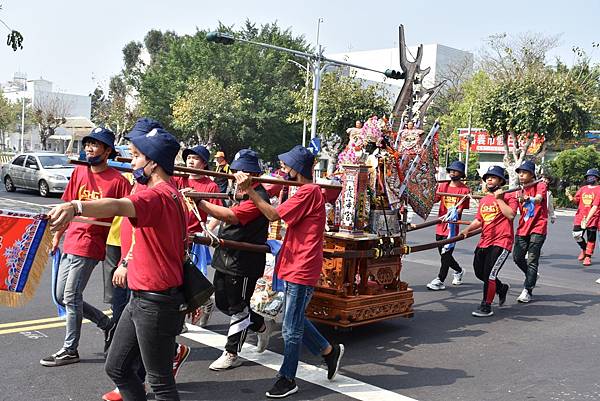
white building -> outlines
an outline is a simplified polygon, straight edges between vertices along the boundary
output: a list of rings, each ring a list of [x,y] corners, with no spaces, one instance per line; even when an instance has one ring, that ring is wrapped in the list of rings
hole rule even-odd
[[[87,95],[78,95],[53,91],[53,82],[43,79],[27,80],[26,75],[22,73],[15,73],[14,79],[0,86],[4,95],[9,101],[21,103],[25,99],[26,103],[30,105],[52,103],[62,111],[67,120],[75,119],[79,121],[83,119],[89,122],[89,126],[94,127],[89,121],[91,117],[91,97]],[[23,150],[40,150],[41,146],[38,126],[26,127],[23,139]],[[20,150],[21,146],[21,132],[9,132],[5,137],[4,149]],[[64,129],[59,128],[56,135],[48,141],[49,150],[62,151],[64,147]]]
[[[472,70],[474,59],[473,53],[438,44],[428,44],[423,46],[423,54],[421,64],[421,70],[430,67],[431,71],[423,78],[423,83],[426,88],[431,87],[440,82],[446,77],[450,68],[461,68],[465,67]],[[374,69],[382,72],[388,69],[400,71],[400,64],[399,47],[362,51],[357,51],[327,55],[328,58]],[[382,74],[365,70],[350,68],[351,73],[355,73],[357,78],[363,79],[370,83],[383,83],[389,91],[391,98],[395,100],[404,81],[387,78]],[[407,58],[412,61],[417,54],[417,46],[408,47]]]

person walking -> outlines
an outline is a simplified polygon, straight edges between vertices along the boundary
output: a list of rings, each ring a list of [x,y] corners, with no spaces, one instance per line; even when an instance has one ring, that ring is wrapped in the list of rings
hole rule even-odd
[[[461,181],[466,176],[464,163],[457,161],[453,161],[446,169],[450,177],[450,182],[439,183],[437,188],[435,202],[440,202],[438,216],[442,220],[436,227],[436,241],[443,240],[457,235],[459,226],[455,223],[456,230],[452,234],[448,220],[461,220],[463,210],[469,209],[469,199],[464,197],[470,193],[470,189]],[[427,284],[427,289],[437,291],[446,289],[444,282],[447,277],[450,268],[454,269],[452,285],[461,285],[463,279],[464,271],[453,256],[454,247],[454,243],[443,246],[439,246],[438,250],[441,260],[441,265],[437,277]],[[445,193],[453,195],[437,195],[437,193]],[[448,216],[450,212],[453,216]]]
[[[62,348],[55,353],[40,360],[41,365],[49,367],[60,366],[79,362],[78,346],[81,335],[81,325],[84,317],[92,321],[104,332],[105,344],[110,343],[115,326],[112,320],[101,311],[84,301],[83,294],[95,266],[106,257],[105,246],[109,232],[109,227],[79,222],[73,222],[54,233],[52,245],[53,251],[58,248],[61,237],[65,234],[63,246],[64,251],[60,262],[55,295],[58,302],[66,307],[66,333]],[[62,197],[64,202],[84,201],[108,198],[120,198],[129,194],[131,185],[117,170],[107,165],[108,158],[114,151],[114,134],[110,130],[98,127],[82,140],[89,166],[76,166]],[[106,223],[111,223],[111,218],[98,219]]]
[[[146,400],[146,393],[142,381],[137,373],[137,361],[140,357],[147,372],[147,379],[157,400],[179,400],[172,368],[175,337],[180,333],[184,319],[185,302],[182,290],[185,244],[182,235],[186,232],[187,222],[182,197],[172,181],[175,158],[179,150],[179,144],[176,138],[162,128],[155,128],[131,136],[132,169],[136,181],[148,188],[119,199],[103,199],[87,202],[75,201],[57,206],[49,212],[51,227],[59,229],[72,220],[75,215],[106,218],[120,215],[128,218],[132,231],[127,233],[124,221],[122,229],[122,246],[128,237],[131,242],[128,254],[115,273],[113,283],[122,287],[128,285],[132,292],[132,298],[121,315],[104,369],[118,388],[124,400]]]
[[[273,327],[273,321],[265,319],[250,309],[250,301],[258,279],[263,276],[266,259],[266,254],[221,247],[217,247],[214,253],[212,267],[216,269],[213,281],[217,308],[230,317],[230,324],[225,349],[222,355],[210,365],[209,369],[216,371],[234,368],[242,364],[238,354],[242,349],[248,330],[256,331],[258,339],[257,351],[262,353],[266,349]],[[224,223],[219,232],[221,239],[265,245],[268,235],[269,221],[249,198],[230,208],[215,205],[203,200],[199,202],[200,209]],[[262,171],[260,167],[258,155],[255,151],[248,149],[241,149],[230,166],[232,170],[242,172],[255,177],[261,175]],[[269,202],[269,195],[261,184],[255,183],[253,190],[264,202]]]
[[[509,285],[502,283],[498,277],[499,272],[509,255],[513,245],[514,239],[513,221],[518,207],[517,199],[510,194],[506,196],[501,188],[506,184],[506,173],[503,167],[491,165],[482,178],[485,183],[488,194],[480,200],[476,217],[471,224],[461,231],[461,235],[466,238],[470,231],[482,228],[481,236],[474,253],[473,265],[476,277],[483,282],[483,298],[479,308],[471,314],[476,317],[488,317],[494,315],[491,305],[497,293],[500,307],[505,303]]]
[[[540,182],[514,193],[519,205],[520,217],[513,249],[513,261],[525,275],[524,289],[516,300],[521,303],[531,302],[533,290],[536,285],[538,274],[539,259],[541,254],[542,247],[546,239],[548,218],[547,199],[547,187],[545,182]],[[535,179],[535,164],[529,160],[522,163],[516,170],[521,186],[531,184]]]
[[[225,153],[222,151],[218,151],[215,155],[214,159],[216,166],[215,172],[230,174],[231,173],[230,166],[225,158]],[[214,180],[220,188],[220,192],[224,193],[228,191],[227,190],[229,185],[229,179],[225,178],[218,177]]]
[[[577,204],[578,208],[574,220],[572,233],[575,240],[581,249],[578,260],[582,262],[583,266],[590,266],[595,246],[597,230],[598,214],[594,214],[588,222],[587,218],[588,214],[594,203],[600,196],[600,186],[598,185],[600,181],[600,170],[593,168],[586,171],[585,178],[586,184],[579,188],[574,197],[567,187],[565,191],[569,201]]]
[[[327,366],[327,378],[332,381],[337,374],[344,351],[344,345],[329,343],[305,316],[305,311],[320,277],[323,261],[323,235],[326,221],[324,197],[319,186],[312,183],[314,156],[308,149],[298,145],[289,151],[278,156],[283,163],[283,169],[288,175],[289,179],[303,184],[294,194],[276,208],[272,207],[253,187],[252,176],[241,171],[235,174],[238,187],[246,192],[257,207],[270,221],[282,220],[288,225],[276,266],[277,275],[285,282],[285,306],[282,333],[284,340],[284,359],[278,373],[278,379],[270,390],[265,393],[268,398],[284,398],[299,391],[295,381],[298,364],[301,344],[305,344],[313,354],[322,356]]]

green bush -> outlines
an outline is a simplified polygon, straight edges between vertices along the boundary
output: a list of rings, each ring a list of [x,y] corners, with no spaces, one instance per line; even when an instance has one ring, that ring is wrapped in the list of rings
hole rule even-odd
[[[583,185],[585,172],[591,168],[600,168],[600,153],[596,151],[595,147],[591,145],[589,146],[561,151],[556,158],[548,163],[545,171],[555,179],[550,188],[555,198],[556,205],[560,207],[575,207],[575,205],[568,201],[564,193],[566,188],[571,188],[572,192],[576,191],[576,188]]]

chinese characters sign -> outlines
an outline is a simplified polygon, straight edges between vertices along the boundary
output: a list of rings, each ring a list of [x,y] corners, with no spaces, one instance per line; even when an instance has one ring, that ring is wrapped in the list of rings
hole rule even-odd
[[[491,137],[484,129],[475,128],[471,130],[472,139],[471,144],[470,151],[476,153],[495,153],[504,154],[504,144],[502,136]],[[534,134],[534,139],[528,150],[528,154],[535,154],[540,149],[545,139],[537,134]],[[461,153],[465,151],[467,146],[467,141],[468,129],[462,128],[459,129],[460,149]],[[514,147],[514,140],[509,135],[508,140],[508,146],[511,151]],[[522,147],[526,141],[526,138],[523,138],[518,141]]]

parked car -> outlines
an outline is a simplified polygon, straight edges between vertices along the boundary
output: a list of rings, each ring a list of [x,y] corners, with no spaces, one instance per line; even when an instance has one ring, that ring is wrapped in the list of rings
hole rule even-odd
[[[128,145],[119,145],[115,147],[116,155],[115,157],[120,157],[131,158],[131,153],[130,153]],[[126,168],[131,168],[131,164],[127,162],[120,162],[113,159],[109,159],[108,161],[108,165],[112,167],[119,168],[119,167]]]
[[[5,186],[6,191],[13,192],[18,188],[33,189],[39,191],[40,195],[46,197],[53,193],[63,193],[74,170],[74,165],[69,164],[67,156],[57,153],[35,152],[17,154],[10,162],[2,166],[0,175]]]

